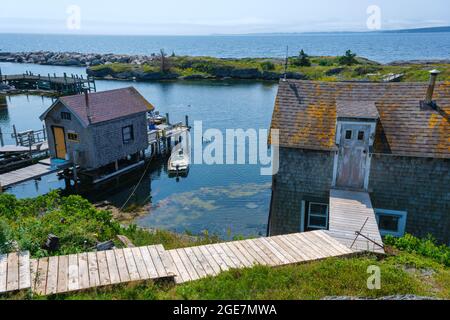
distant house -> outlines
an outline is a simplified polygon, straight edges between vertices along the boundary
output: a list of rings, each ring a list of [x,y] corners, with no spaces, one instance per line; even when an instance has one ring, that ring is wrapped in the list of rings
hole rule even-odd
[[[271,127],[280,130],[280,170],[273,179],[271,209],[268,232],[272,235],[320,229],[330,229],[333,218],[330,195],[335,189],[361,192],[369,194],[381,235],[401,236],[406,232],[423,238],[430,233],[441,242],[450,244],[450,82],[436,84],[437,72],[432,71],[430,84],[414,83],[363,83],[317,82],[288,80],[280,82]],[[352,212],[343,212],[340,221],[333,222],[336,229],[339,224],[351,223],[345,217]],[[346,199],[349,204],[353,199]],[[351,230],[357,231],[353,225]]]
[[[48,138],[49,147],[52,158],[68,160],[86,170],[91,170],[113,164],[118,169],[120,160],[132,158],[139,160],[148,146],[147,119],[147,111],[153,110],[153,106],[133,87],[101,92],[62,97],[50,106],[39,118],[45,122]]]

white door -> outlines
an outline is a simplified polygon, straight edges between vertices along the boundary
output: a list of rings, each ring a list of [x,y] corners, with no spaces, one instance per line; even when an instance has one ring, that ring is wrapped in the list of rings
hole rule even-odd
[[[366,165],[369,152],[369,145],[370,125],[358,124],[342,124],[341,128],[341,136],[339,148],[338,167],[336,185],[338,187],[352,189],[363,189],[366,172]]]

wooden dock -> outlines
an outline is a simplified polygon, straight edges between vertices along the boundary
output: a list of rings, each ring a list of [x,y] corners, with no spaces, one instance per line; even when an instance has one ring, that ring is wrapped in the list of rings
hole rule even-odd
[[[71,164],[67,163],[60,166],[52,166],[49,161],[44,159],[36,164],[32,165],[16,170],[1,174],[0,175],[0,191],[31,180],[35,180],[47,175],[60,171],[66,168],[70,167]]]
[[[39,295],[48,295],[131,282],[172,278],[177,283],[183,283],[218,274],[231,269],[248,268],[256,265],[275,266],[291,265],[334,257],[344,257],[356,253],[322,231],[312,232],[221,243],[165,251],[162,245],[117,249],[35,259],[29,259],[28,253],[17,254],[13,253],[8,255],[0,256],[0,293],[28,289]]]
[[[330,192],[330,205],[329,228],[327,233],[338,240],[345,245],[355,250],[364,251],[368,251],[380,253],[384,253],[384,249],[380,246],[376,244],[384,245],[380,234],[373,207],[368,193],[332,189]],[[363,236],[357,236],[356,232],[360,231]]]

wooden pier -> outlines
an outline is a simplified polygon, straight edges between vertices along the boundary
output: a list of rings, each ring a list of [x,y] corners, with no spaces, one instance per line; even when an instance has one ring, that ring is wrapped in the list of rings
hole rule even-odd
[[[65,73],[61,76],[47,74],[47,75],[34,74],[31,72],[27,72],[23,74],[7,75],[2,75],[1,70],[0,71],[0,83],[1,83],[19,90],[38,90],[55,92],[60,95],[68,95],[79,94],[86,91],[93,92],[97,91],[94,78],[80,76],[71,74],[70,76]]]
[[[357,192],[333,189],[330,192],[330,205],[329,228],[328,233],[342,243],[351,248],[358,251],[370,251],[378,253],[384,253],[383,244],[369,194],[365,192]]]
[[[214,244],[165,251],[162,245],[137,247],[75,254],[34,259],[29,259],[29,253],[11,253],[0,257],[0,293],[27,289],[39,295],[50,295],[124,283],[172,278],[177,284],[217,275],[224,271],[232,269],[248,268],[258,265],[270,266],[272,267],[298,264],[335,257],[346,257],[355,254],[354,250],[350,249],[322,231],[311,232]]]

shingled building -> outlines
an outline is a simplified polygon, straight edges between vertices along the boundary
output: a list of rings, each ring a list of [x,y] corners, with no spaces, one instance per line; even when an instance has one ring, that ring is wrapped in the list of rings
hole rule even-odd
[[[399,236],[408,233],[421,237],[431,234],[441,242],[450,244],[450,83],[435,83],[438,72],[432,71],[430,83],[364,83],[316,82],[289,80],[281,81],[275,105],[271,127],[280,130],[280,170],[273,179],[271,209],[268,233],[273,235],[320,229],[331,229],[331,223],[346,224],[346,212],[342,212],[341,221],[333,222],[331,199],[335,190],[365,193],[370,197],[368,207],[372,206],[382,236],[388,234]]]
[[[70,161],[86,170],[92,170],[112,164],[117,170],[121,161],[131,157],[137,161],[148,146],[147,112],[154,107],[133,87],[101,92],[61,97],[39,118],[45,121],[50,151],[52,158]]]

